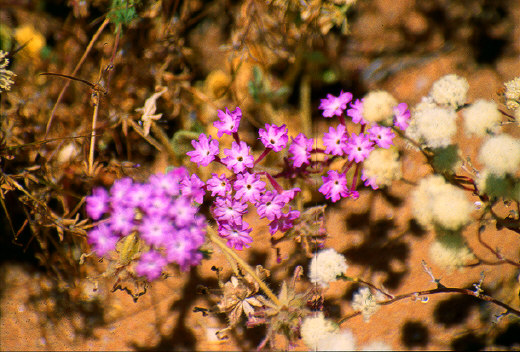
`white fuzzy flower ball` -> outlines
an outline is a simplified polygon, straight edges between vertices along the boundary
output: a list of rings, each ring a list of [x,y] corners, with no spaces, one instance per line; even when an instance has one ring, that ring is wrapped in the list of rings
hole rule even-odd
[[[379,90],[370,92],[364,97],[363,102],[363,118],[368,122],[385,123],[391,123],[393,118],[394,113],[393,108],[398,105],[397,100],[389,93],[385,91]]]
[[[303,342],[310,348],[317,351],[319,342],[324,336],[329,336],[338,329],[337,325],[332,322],[332,321],[325,318],[323,312],[319,312],[314,316],[309,316],[304,318],[300,328],[300,332]]]
[[[520,77],[517,77],[505,83],[505,92],[504,96],[506,99],[506,105],[508,109],[515,110],[519,108],[520,106]]]
[[[440,78],[433,84],[429,94],[437,104],[455,109],[460,106],[464,105],[466,101],[466,95],[469,88],[469,85],[466,79],[455,74],[449,74]]]
[[[363,163],[363,167],[364,175],[368,178],[374,178],[378,186],[389,186],[392,182],[394,180],[400,179],[402,175],[401,168],[401,163],[399,160],[399,154],[395,148],[384,149],[380,148],[372,151]]]
[[[517,171],[520,166],[520,140],[517,139],[505,134],[501,134],[490,138],[482,145],[479,154],[479,159],[491,173],[498,175],[513,174]]]
[[[473,209],[473,205],[467,198],[465,192],[450,184],[446,183],[442,176],[435,175],[431,175],[422,179],[412,193],[412,212],[414,217],[420,225],[426,228],[430,228],[435,224],[447,230],[458,230],[470,221],[470,215]]]
[[[345,257],[334,250],[334,249],[331,248],[322,250],[315,255],[310,262],[309,273],[310,282],[323,286],[321,287],[328,287],[329,282],[336,281],[337,276],[345,273],[348,267]]]
[[[318,341],[317,348],[318,351],[352,351],[356,349],[356,343],[355,338],[353,334],[350,330],[343,330],[338,332],[327,335]]]
[[[425,109],[415,114],[414,118],[415,120],[415,128],[417,133],[426,145],[432,148],[437,148],[444,147],[450,144],[452,138],[456,132],[457,127],[456,124],[456,114],[453,110],[437,107],[435,108]]]
[[[361,311],[364,321],[368,322],[371,316],[379,309],[379,305],[376,300],[375,296],[373,295],[368,287],[363,287],[356,292],[353,297],[352,306],[354,310]]]
[[[442,192],[435,194],[431,201],[431,205],[432,217],[435,223],[441,226],[442,228],[450,230],[455,230],[459,229],[471,221],[470,215],[473,209],[472,203],[468,200],[464,191],[451,185],[447,185],[446,190]]]
[[[465,129],[468,134],[473,134],[479,136],[485,136],[488,131],[495,132],[501,119],[501,115],[495,102],[481,99],[478,100],[462,112],[464,119],[464,123]]]
[[[430,257],[436,265],[448,271],[452,271],[455,269],[459,269],[464,265],[468,263],[475,258],[471,251],[462,241],[445,239],[441,239],[433,242],[430,247],[429,252]]]

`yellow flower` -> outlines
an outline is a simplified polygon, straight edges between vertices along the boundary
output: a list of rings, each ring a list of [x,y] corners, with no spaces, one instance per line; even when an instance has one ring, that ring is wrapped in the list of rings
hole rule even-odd
[[[30,58],[34,60],[40,60],[40,54],[41,50],[46,44],[45,37],[32,26],[27,24],[17,28],[15,31],[14,36],[17,42],[21,45],[27,44],[26,47],[21,51]]]

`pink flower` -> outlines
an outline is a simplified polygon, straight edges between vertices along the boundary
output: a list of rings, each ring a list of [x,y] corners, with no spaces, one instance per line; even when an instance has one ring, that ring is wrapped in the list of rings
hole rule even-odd
[[[104,188],[100,187],[94,188],[91,196],[86,197],[86,211],[88,216],[94,220],[97,220],[101,218],[101,216],[109,210],[108,204],[109,202],[109,194]]]
[[[340,117],[346,108],[349,101],[350,102],[353,97],[351,93],[341,91],[339,97],[336,97],[328,93],[326,99],[321,99],[321,103],[319,109],[324,110],[322,114],[324,117],[329,118],[335,115]]]
[[[351,117],[353,122],[359,124],[364,125],[368,123],[363,119],[363,105],[362,100],[357,99],[354,103],[350,103],[351,109],[347,109],[347,115]]]
[[[119,240],[119,236],[115,235],[109,227],[105,224],[100,224],[100,225],[91,230],[88,234],[88,243],[92,245],[94,253],[99,256],[103,256],[116,248],[116,244]]]
[[[410,112],[406,103],[399,103],[393,110],[395,115],[394,116],[394,126],[402,130],[406,130],[408,128],[409,124],[410,116]]]
[[[245,173],[237,175],[237,178],[233,185],[236,192],[235,199],[240,199],[244,202],[248,201],[252,203],[256,202],[260,198],[260,194],[264,192],[266,186],[265,182],[261,181],[259,176],[254,173],[245,172]]]
[[[336,202],[338,200],[342,197],[347,197],[350,193],[347,186],[347,182],[346,177],[344,173],[339,174],[338,172],[333,170],[328,170],[328,176],[322,176],[323,181],[323,185],[319,188],[319,192],[325,195],[326,200],[330,198],[332,202]]]
[[[174,231],[175,229],[174,227],[168,218],[161,215],[144,216],[138,229],[141,237],[148,245],[158,247],[162,246],[164,244]]]
[[[376,143],[380,147],[386,149],[390,147],[393,144],[392,141],[395,135],[390,127],[386,127],[375,125],[368,130],[369,134],[369,139]]]
[[[176,231],[174,235],[165,243],[166,255],[168,262],[176,262],[180,266],[183,271],[187,269],[191,263],[193,256],[200,244],[193,242],[190,237],[190,233],[185,229],[179,230],[181,231]]]
[[[266,217],[268,220],[272,221],[282,216],[282,210],[286,203],[283,196],[272,191],[266,191],[260,198],[260,199],[256,204],[257,212],[260,218]]]
[[[223,134],[227,134],[231,135],[237,132],[242,116],[241,108],[237,107],[233,112],[229,112],[228,108],[225,108],[225,112],[218,110],[218,116],[220,120],[213,123],[213,124],[218,130],[217,134],[220,139]]]
[[[348,138],[346,132],[346,128],[343,124],[339,124],[336,129],[330,126],[328,134],[324,132],[323,143],[326,147],[325,153],[327,154],[336,155],[340,156],[344,154],[347,143]]]
[[[143,253],[138,263],[135,268],[137,275],[146,277],[148,281],[152,281],[160,277],[163,268],[167,263],[166,259],[158,252],[154,250],[150,250],[150,251]]]
[[[348,155],[348,160],[350,161],[355,160],[356,164],[362,162],[370,153],[373,149],[373,143],[369,139],[368,135],[362,134],[358,135],[352,134],[349,139],[347,143],[346,151]]]
[[[204,188],[204,182],[196,175],[192,173],[191,177],[186,176],[181,182],[181,189],[182,195],[186,197],[191,197],[196,203],[203,204],[203,198],[205,193]]]
[[[204,133],[200,135],[198,140],[192,140],[191,143],[195,150],[185,153],[191,158],[190,160],[195,163],[199,166],[208,166],[215,158],[219,152],[219,144],[218,140],[212,139],[210,135],[209,140]]]
[[[207,186],[207,190],[212,192],[210,196],[214,196],[219,195],[217,196],[225,197],[227,193],[231,192],[231,185],[229,181],[225,175],[223,174],[219,176],[217,174],[213,173],[212,172],[212,177],[206,182]]]
[[[280,151],[286,147],[288,140],[288,130],[285,124],[279,127],[275,125],[265,124],[265,130],[260,128],[259,133],[259,138],[265,147],[271,149],[276,152]]]
[[[246,213],[247,209],[247,203],[240,200],[236,200],[229,196],[225,198],[217,198],[214,203],[213,215],[217,221],[222,222],[229,222],[238,223],[242,222],[242,215]]]
[[[312,138],[308,139],[302,132],[294,139],[289,147],[289,152],[293,155],[289,157],[293,162],[295,167],[300,167],[304,164],[309,164],[309,160],[311,155],[310,153],[312,150],[314,142]]]
[[[239,224],[233,224],[225,223],[220,225],[218,231],[219,235],[227,240],[227,244],[230,248],[234,248],[238,250],[242,250],[245,246],[246,248],[250,247],[249,243],[252,243],[253,240],[251,236],[249,235],[252,230],[246,222],[242,222]]]
[[[281,216],[270,223],[270,234],[273,235],[278,231],[285,232],[292,228],[294,220],[298,218],[300,216],[300,212],[289,207],[289,211]]]
[[[254,159],[252,155],[250,155],[250,148],[244,141],[240,141],[240,145],[234,141],[232,145],[231,149],[224,149],[224,153],[227,157],[222,159],[222,161],[230,171],[231,170],[237,174],[244,171],[248,168],[254,167]]]

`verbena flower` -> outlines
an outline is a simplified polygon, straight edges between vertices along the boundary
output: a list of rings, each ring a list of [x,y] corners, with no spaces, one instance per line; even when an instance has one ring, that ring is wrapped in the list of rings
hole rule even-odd
[[[115,250],[116,244],[120,237],[113,233],[113,231],[105,224],[100,224],[88,233],[88,243],[93,246],[93,251],[99,256],[105,256],[109,251]]]
[[[299,133],[293,140],[289,148],[289,153],[292,154],[288,159],[292,160],[295,167],[300,167],[304,164],[309,164],[310,157],[314,142],[312,138],[307,138],[303,133]]]
[[[242,222],[242,215],[246,213],[247,209],[247,203],[240,200],[233,199],[231,196],[228,196],[224,198],[217,198],[214,203],[213,215],[216,220],[221,222],[240,223]]]
[[[336,170],[329,170],[327,173],[328,176],[322,176],[323,181],[323,185],[319,188],[319,192],[325,195],[326,199],[330,198],[332,202],[336,202],[342,197],[347,197],[349,193],[347,185],[347,181],[344,173],[339,174]]]
[[[370,140],[376,143],[379,147],[387,149],[392,145],[393,138],[395,137],[395,133],[391,129],[390,127],[385,127],[377,125],[373,125],[368,131]]]
[[[158,278],[159,278],[165,265],[167,264],[167,260],[158,252],[154,250],[150,250],[150,251],[143,253],[138,263],[135,268],[136,273],[140,276],[145,276],[150,282]]]
[[[251,236],[249,235],[252,230],[246,222],[243,221],[239,224],[232,224],[228,223],[220,224],[218,232],[219,235],[227,240],[227,245],[232,248],[239,250],[241,250],[245,247],[249,247],[253,240]]]
[[[362,133],[358,135],[353,133],[348,140],[346,149],[348,156],[348,160],[350,161],[354,160],[357,164],[358,163],[362,162],[370,153],[373,149],[373,144],[370,140],[368,135],[362,134]]]
[[[181,185],[181,189],[183,196],[189,197],[199,204],[203,204],[203,198],[205,193],[204,188],[204,182],[195,174],[193,174],[189,177],[184,177],[180,184]]]
[[[118,233],[124,236],[129,235],[135,227],[134,216],[135,218],[135,212],[134,208],[120,207],[116,207],[112,209],[110,220],[108,224],[110,228],[113,232]]]
[[[141,258],[135,267],[136,274],[151,280],[158,278],[167,263],[177,263],[184,270],[199,263],[202,258],[199,248],[205,241],[206,219],[198,213],[198,209],[194,202],[201,202],[204,194],[204,183],[195,175],[190,176],[184,167],[170,170],[167,174],[154,175],[150,178],[148,183],[134,183],[129,177],[116,181],[109,192],[97,190],[86,200],[94,210],[88,210],[89,215],[96,217],[106,214],[106,218],[103,223],[93,228],[87,235],[88,242],[92,247],[93,252],[100,256],[105,256],[116,249],[116,245],[119,240],[129,235],[135,235],[149,246],[150,251],[142,254]],[[102,208],[95,202],[106,204],[106,210],[101,214]],[[102,200],[108,194],[108,200]]]
[[[357,99],[354,103],[350,103],[351,108],[347,110],[347,115],[351,117],[353,122],[357,124],[359,124],[364,125],[368,123],[363,119],[363,100],[361,100]]]
[[[404,131],[408,128],[410,119],[410,112],[406,103],[401,103],[399,104],[393,108],[394,114],[394,126]]]
[[[201,133],[198,140],[192,140],[191,143],[195,150],[185,153],[190,156],[190,160],[200,166],[208,166],[215,158],[219,153],[219,144],[218,140],[212,139],[210,135],[209,139],[205,134]]]
[[[259,199],[261,194],[265,191],[265,182],[261,181],[259,176],[254,173],[245,172],[237,175],[237,178],[233,185],[236,192],[235,195],[235,199],[240,199],[244,202],[250,201],[248,202],[255,203]]]
[[[206,182],[207,190],[212,192],[210,196],[219,196],[224,197],[232,190],[231,184],[225,174],[219,176],[212,172],[212,177]]]
[[[109,207],[108,200],[109,202],[109,194],[104,188],[100,187],[93,188],[93,194],[86,197],[86,211],[88,216],[94,220],[100,219],[102,215],[108,211]]]
[[[323,139],[323,143],[326,148],[325,153],[328,154],[340,156],[345,154],[346,147],[348,138],[346,131],[346,127],[340,123],[336,129],[333,127],[329,127],[329,132],[324,134]]]
[[[195,214],[197,214],[198,210],[197,208],[192,206],[191,201],[186,197],[179,197],[172,202],[169,213],[170,218],[172,219],[175,226],[179,228],[183,228],[192,224]]]
[[[145,241],[145,242],[151,246],[159,247],[163,245],[167,240],[170,235],[175,231],[175,229],[170,219],[161,215],[154,215],[150,216],[144,216],[141,223],[138,228],[140,235]]]
[[[178,196],[180,193],[180,183],[188,174],[187,169],[183,167],[179,167],[171,170],[165,174],[160,173],[158,174],[151,175],[147,184],[143,184],[143,186],[149,185],[155,190],[161,190],[168,196]]]
[[[223,134],[227,134],[231,135],[237,132],[242,116],[241,108],[237,107],[232,113],[225,107],[225,112],[221,110],[218,110],[218,116],[220,120],[213,123],[213,124],[218,130],[217,134],[220,139]]]
[[[286,203],[283,196],[273,191],[266,191],[260,198],[256,205],[258,215],[262,218],[266,217],[268,220],[272,221],[282,216],[282,210]]]
[[[300,212],[289,207],[288,213],[283,213],[277,218],[271,222],[269,226],[270,228],[270,234],[273,235],[278,231],[285,232],[292,228],[294,220],[300,216]]]
[[[265,129],[259,129],[259,138],[265,147],[271,149],[276,152],[280,151],[286,147],[288,140],[288,130],[285,124],[279,127],[273,124],[265,124]]]
[[[133,182],[131,178],[127,177],[121,179],[115,180],[110,190],[110,206],[120,206],[124,204],[127,204],[132,200],[128,198],[128,194],[133,186]]]
[[[328,94],[326,99],[321,99],[321,103],[319,109],[323,109],[323,116],[327,118],[334,116],[341,116],[343,112],[346,108],[348,103],[350,102],[353,97],[351,93],[341,91],[338,97]]]
[[[240,173],[254,166],[254,157],[250,153],[250,148],[244,141],[240,141],[240,144],[233,141],[231,149],[224,149],[224,153],[227,157],[222,159],[222,161],[230,171],[231,170],[236,173]]]

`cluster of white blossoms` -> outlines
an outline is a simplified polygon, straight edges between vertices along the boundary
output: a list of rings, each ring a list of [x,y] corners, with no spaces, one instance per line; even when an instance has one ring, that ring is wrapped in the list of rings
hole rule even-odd
[[[392,181],[402,178],[401,163],[399,160],[399,154],[397,148],[389,148],[387,149],[379,148],[374,150],[373,150],[365,160],[363,166],[363,173],[365,177],[375,179],[375,183],[379,186],[387,186],[391,185]]]
[[[485,141],[481,147],[479,154],[479,160],[488,171],[496,175],[502,176],[506,174],[514,175],[520,168],[520,140],[505,134],[501,134],[492,137]]]
[[[499,124],[502,116],[495,102],[482,99],[480,99],[471,104],[467,109],[463,110],[462,114],[464,118],[464,125],[466,133],[482,137],[489,133],[495,133],[499,131]]]
[[[338,325],[325,317],[323,312],[318,312],[303,319],[300,329],[300,333],[303,341],[310,350],[317,351],[351,351],[356,350],[356,342],[355,337],[349,329],[340,330]],[[362,351],[389,351],[393,349],[383,342],[379,341],[374,341],[361,348]]]
[[[455,109],[465,104],[467,92],[469,88],[469,85],[466,79],[455,74],[448,74],[439,79],[433,84],[429,94],[437,105]]]
[[[431,175],[422,179],[412,193],[412,210],[414,217],[422,227],[431,228],[434,224],[448,230],[457,230],[461,228],[470,221],[470,215],[473,209],[472,203],[468,200],[464,191],[450,184],[446,183],[443,177],[438,175]]]
[[[368,122],[391,125],[394,114],[394,107],[398,105],[398,101],[389,93],[385,91],[379,90],[368,92],[368,94],[363,98],[363,119]]]
[[[301,325],[300,331],[303,342],[310,348],[316,351],[346,351],[355,349],[355,340],[353,334],[348,330],[340,331],[338,325],[325,318],[323,312],[319,312],[314,314],[316,315],[306,317],[303,321]]]
[[[380,306],[377,302],[376,296],[372,294],[372,293],[368,287],[363,287],[358,290],[353,296],[352,307],[353,309],[361,312],[365,322],[368,322],[372,315],[378,310]]]
[[[504,96],[506,100],[506,104],[507,108],[519,112],[520,110],[520,77],[517,77],[509,81],[504,84],[505,90]]]
[[[310,281],[323,287],[328,287],[329,283],[337,280],[337,277],[345,273],[348,267],[345,257],[334,250],[335,249],[330,248],[319,251],[311,260],[309,268],[309,275]]]
[[[412,109],[410,125],[405,134],[410,138],[430,148],[441,148],[450,145],[457,130],[456,120],[457,118],[456,109],[464,105],[466,101],[466,95],[469,87],[467,81],[463,78],[453,74],[441,77],[434,83],[428,96],[422,98],[421,102]]]
[[[455,269],[459,269],[464,265],[468,263],[475,258],[470,248],[468,248],[460,234],[451,234],[447,235],[439,236],[432,244],[429,249],[429,254],[432,261],[442,268],[448,271],[452,271]]]

